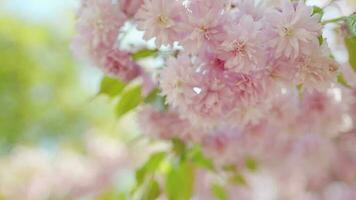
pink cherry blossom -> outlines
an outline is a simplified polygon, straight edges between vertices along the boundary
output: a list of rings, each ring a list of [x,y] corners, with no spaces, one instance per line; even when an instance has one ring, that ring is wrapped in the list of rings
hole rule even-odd
[[[321,35],[321,31],[322,25],[318,22],[320,18],[316,15],[312,16],[312,7],[308,7],[301,1],[298,3],[292,3],[286,0],[283,0],[283,5],[280,9],[276,9],[268,13],[266,17],[267,23],[266,28],[268,31],[269,38],[268,43],[269,46],[274,49],[276,57],[286,56],[287,58],[291,58],[295,59],[299,55],[303,53],[302,49],[308,48],[308,44],[313,41],[317,41],[317,37]]]
[[[313,51],[308,55],[303,55],[299,56],[293,64],[296,68],[296,73],[293,79],[293,81],[296,85],[301,84],[307,88],[317,89],[321,90],[330,87],[331,84],[335,79],[338,69],[338,65],[334,60],[330,58],[330,54],[325,44],[322,47]],[[316,45],[313,45],[314,48],[317,48]]]
[[[343,117],[346,113],[346,107],[335,99],[332,93],[328,95],[328,94],[318,92],[314,91],[309,93],[304,94],[300,106],[300,113],[298,118],[301,130],[299,131],[306,133],[317,133],[322,135],[334,137],[336,133],[336,135],[341,132],[343,125]]]
[[[261,39],[261,24],[254,21],[252,17],[248,16],[243,16],[237,24],[233,23],[227,26],[227,37],[223,40],[222,44],[218,48],[220,57],[226,61],[225,66],[233,71],[238,72],[248,72],[256,69],[263,66],[264,62],[264,50],[263,43]]]
[[[233,0],[232,3],[236,9],[237,10],[235,13],[237,18],[248,15],[252,17],[255,21],[258,21],[262,19],[267,9],[265,5],[266,3],[262,1],[250,0]]]
[[[139,29],[145,31],[144,38],[147,40],[152,38],[156,38],[155,42],[157,46],[165,45],[170,44],[177,40],[178,35],[177,30],[177,25],[182,19],[180,18],[184,17],[185,9],[181,1],[175,0],[144,0],[144,4],[139,10],[135,17]]]
[[[140,76],[145,97],[155,86],[165,98],[166,106],[142,103],[137,114],[137,120],[143,135],[165,143],[174,138],[182,139],[188,149],[192,147],[201,147],[203,152],[215,164],[212,172],[198,171],[195,192],[191,198],[212,199],[211,184],[218,183],[225,188],[229,199],[303,199],[308,200],[333,199],[353,199],[355,195],[355,139],[356,103],[355,74],[349,65],[347,71],[333,59],[327,41],[319,41],[323,27],[318,15],[312,13],[313,7],[307,5],[305,1],[277,0],[260,1],[250,0],[123,0],[114,4],[108,1],[84,0],[78,15],[78,33],[74,45],[85,51],[106,73],[128,82]],[[126,20],[126,25],[132,25],[142,32],[145,40],[155,39],[158,54],[141,60],[142,68],[132,59],[132,53],[144,45],[137,45],[125,52],[116,48],[117,32]],[[96,170],[103,168],[110,172],[115,165],[105,165],[95,164],[95,173],[83,173],[82,177],[90,182],[98,177],[102,180],[109,180]],[[233,185],[230,178],[237,172],[244,176],[247,187]],[[343,71],[347,84],[336,83],[336,76]],[[100,161],[117,161],[110,157],[98,156]],[[256,169],[251,169],[247,161],[256,163]],[[85,185],[77,190],[82,191],[90,186]],[[106,154],[98,149],[93,154]],[[65,178],[71,182],[76,183],[70,176]],[[163,193],[159,199],[166,199]],[[158,183],[161,177],[157,172]]]
[[[156,139],[172,139],[177,138],[181,139],[185,141],[186,140],[191,139],[193,130],[189,127],[191,126],[188,121],[184,120],[179,117],[178,113],[171,111],[160,111],[152,107],[146,106],[139,112],[138,117],[138,122],[143,133],[148,135]]]
[[[137,13],[138,9],[142,6],[143,2],[143,0],[120,0],[120,7],[123,12],[124,13],[125,13],[127,17],[132,17]]]
[[[119,29],[123,24],[125,22],[126,18],[119,8],[113,5],[111,0],[104,0],[100,1],[96,0],[82,0],[81,8],[78,13],[77,20],[76,29],[78,33],[73,40],[72,47],[76,55],[87,56],[96,62],[98,60],[115,46],[115,43],[118,36]]]
[[[117,49],[112,49],[114,50],[109,51],[106,56],[102,66],[104,66],[103,70],[109,75],[116,77],[122,80],[127,82],[132,80],[141,74],[140,67],[131,59],[131,55],[129,53],[121,51]]]
[[[356,132],[352,132],[350,133],[346,133],[339,138],[336,144],[337,152],[336,150],[337,156],[335,161],[333,164],[333,168],[334,172],[339,179],[349,184],[356,185],[356,171],[354,170],[356,166]]]
[[[193,124],[204,124],[214,127],[216,122],[225,123],[216,119],[228,118],[230,113],[239,108],[252,105],[256,105],[261,99],[265,97],[265,90],[267,86],[264,76],[253,74],[252,75],[239,73],[225,72],[219,67],[212,66],[210,61],[208,65],[196,59],[194,63],[188,56],[181,56],[176,59],[172,59],[168,61],[168,67],[161,72],[161,86],[163,94],[167,96],[167,102],[174,107],[178,109],[181,114],[191,120]],[[212,122],[207,124],[206,120]]]
[[[200,124],[205,120],[209,120],[216,121],[216,118],[222,117],[228,111],[233,107],[234,99],[233,91],[226,85],[222,79],[223,73],[220,69],[207,68],[204,63],[198,60],[193,61],[190,57],[183,55],[178,57],[178,59],[171,59],[167,62],[168,67],[161,72],[161,86],[163,94],[167,96],[167,102],[174,107],[178,109],[182,116],[189,118],[194,124]]]
[[[173,107],[178,107],[181,103],[185,101],[195,94],[193,90],[194,86],[199,84],[196,78],[197,74],[195,71],[196,67],[192,62],[189,56],[182,55],[177,58],[170,58],[167,62],[167,68],[163,69],[160,74],[160,86],[162,90],[162,94],[167,96],[167,102]]]
[[[88,57],[96,65],[109,75],[116,77],[125,81],[129,81],[137,77],[140,73],[140,67],[131,60],[130,54],[116,49],[116,43],[120,27],[123,25],[126,19],[125,15],[116,4],[113,4],[111,0],[105,0],[101,1],[95,0],[82,0],[81,8],[78,13],[78,18],[76,28],[78,33],[74,38],[72,42],[72,49],[78,57]]]
[[[330,56],[330,52],[329,52],[326,44],[319,46],[319,44],[314,43],[309,45],[314,48],[304,50],[309,53],[302,55],[304,54],[299,55],[296,59],[292,60],[284,58],[274,59],[270,59],[268,65],[270,66],[268,70],[272,78],[277,81],[281,81],[285,86],[290,87],[290,86],[294,87],[297,85],[302,85],[304,89],[311,90],[315,89],[321,91],[326,89],[330,87],[335,81],[339,66]]]
[[[216,46],[222,38],[224,33],[223,26],[226,20],[225,16],[223,13],[224,5],[224,1],[220,0],[194,0],[189,2],[188,8],[189,10],[188,17],[184,19],[180,28],[180,33],[187,34],[184,39],[181,40],[181,43],[185,49],[185,51],[196,54],[201,50],[207,48],[215,48]]]

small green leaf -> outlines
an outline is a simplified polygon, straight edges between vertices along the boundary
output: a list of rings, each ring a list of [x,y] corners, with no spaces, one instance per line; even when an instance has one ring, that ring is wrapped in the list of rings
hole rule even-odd
[[[213,194],[217,200],[227,200],[228,198],[227,194],[223,186],[216,184],[214,184],[211,189],[211,190]]]
[[[235,165],[226,165],[222,168],[226,171],[229,172],[234,172],[235,173],[237,169]]]
[[[168,200],[190,200],[191,197],[193,192],[194,178],[194,174],[192,165],[188,163],[183,162],[185,163],[180,163],[176,166],[173,167],[168,173],[166,177],[165,186],[165,190]]]
[[[196,146],[189,151],[189,152],[188,156],[191,161],[198,166],[209,170],[214,170],[214,165],[211,159],[207,158],[203,153],[200,147]]]
[[[96,199],[101,200],[126,200],[126,195],[123,193],[119,193],[119,192],[114,189],[116,188],[109,188],[108,191],[106,191],[98,196],[97,195]]]
[[[298,95],[301,96],[302,96],[303,92],[303,84],[298,84],[297,87]]]
[[[166,103],[165,97],[160,94],[161,92],[162,91],[158,88],[157,88],[153,90],[147,96],[144,101],[146,104],[150,104],[152,105],[156,108],[161,111],[165,111],[168,110],[168,105]]]
[[[324,39],[322,35],[321,35],[318,37],[319,43],[320,46],[324,44]]]
[[[312,15],[319,14],[320,15],[320,19],[323,17],[324,13],[323,9],[317,6],[313,6],[313,11]]]
[[[348,29],[351,34],[351,36],[356,36],[356,14],[354,14],[346,18],[346,22]]]
[[[249,169],[251,171],[256,171],[258,169],[258,165],[255,159],[249,156],[248,156],[245,161],[245,164],[248,170]]]
[[[178,139],[173,139],[172,142],[172,149],[175,154],[179,156],[183,156],[184,158],[186,151],[186,146],[184,142],[182,140]]]
[[[356,55],[355,57],[356,53],[356,36],[352,37],[345,38],[345,42],[349,55],[349,61],[354,71],[356,71]]]
[[[149,181],[148,184],[147,184],[141,199],[144,200],[155,200],[159,197],[161,192],[160,191],[160,187],[157,181],[152,179],[152,180]]]
[[[348,83],[343,74],[340,72],[337,76],[337,82],[342,85],[348,88],[352,88],[352,86],[348,84]]]
[[[136,60],[144,59],[144,58],[156,56],[158,51],[155,49],[151,50],[153,49],[143,49],[141,50],[140,50],[136,52],[133,54],[132,55],[133,60],[138,61]]]
[[[246,186],[247,184],[247,182],[245,178],[242,174],[238,173],[235,173],[230,179],[231,182],[235,184],[241,185],[242,186]]]
[[[108,95],[106,96],[113,97],[119,95],[124,89],[126,87],[126,83],[123,82],[117,79],[111,78],[106,76],[106,77],[103,78],[100,85],[100,89],[99,94]]]
[[[119,102],[116,107],[116,113],[118,117],[121,117],[130,111],[136,108],[142,101],[141,90],[141,86],[135,86],[123,92],[119,101]]]
[[[166,152],[158,152],[153,154],[152,154],[148,160],[136,171],[136,179],[137,185],[141,185],[144,181],[147,175],[151,174],[152,173],[158,169],[162,162],[166,157]]]
[[[128,198],[126,194],[124,193],[120,193],[117,198],[114,199],[117,200],[128,200]]]

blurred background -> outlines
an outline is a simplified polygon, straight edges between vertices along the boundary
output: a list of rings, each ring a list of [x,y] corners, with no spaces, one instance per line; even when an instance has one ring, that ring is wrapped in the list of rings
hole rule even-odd
[[[94,98],[99,86],[102,75],[100,71],[86,63],[75,61],[69,49],[70,38],[73,33],[75,14],[79,1],[75,0],[52,1],[38,0],[25,1],[21,0],[12,0],[10,1],[0,1],[0,124],[0,152],[4,153],[10,150],[16,144],[39,144],[47,148],[54,148],[58,142],[73,142],[74,138],[78,139],[88,132],[113,133],[116,126],[109,100],[103,98]]]
[[[141,151],[144,145],[137,146],[129,153],[122,147],[125,143],[133,141],[139,134],[131,114],[119,122],[115,118],[112,100],[103,96],[97,96],[101,79],[103,75],[100,71],[85,61],[79,61],[74,59],[69,48],[70,39],[74,32],[75,14],[80,0],[0,0],[0,200],[55,199],[90,199],[94,198],[106,200],[116,199],[133,184],[133,176],[130,169],[145,156],[142,152],[148,154],[150,150]],[[336,13],[331,9],[329,19]],[[316,4],[320,1],[312,1]]]
[[[112,187],[112,181],[108,177],[113,175],[113,169],[117,174],[118,156],[123,163],[122,154],[122,143],[136,137],[137,130],[130,115],[120,123],[115,119],[113,105],[109,98],[96,96],[103,74],[94,67],[84,61],[78,61],[73,58],[69,47],[70,39],[74,32],[75,15],[79,0],[0,0],[0,199],[18,200],[23,199],[76,199],[83,196],[93,197],[93,190],[101,190],[95,194],[96,199],[109,199],[113,190],[103,187]],[[121,175],[119,180],[114,180],[121,189],[128,188],[132,176],[121,166],[120,170],[129,178]]]

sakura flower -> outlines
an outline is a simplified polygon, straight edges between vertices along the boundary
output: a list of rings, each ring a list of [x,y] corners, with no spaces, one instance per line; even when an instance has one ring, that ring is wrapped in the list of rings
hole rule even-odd
[[[167,96],[167,101],[170,105],[174,107],[178,107],[181,103],[185,101],[195,94],[193,90],[194,86],[199,84],[196,78],[197,75],[195,71],[196,68],[190,59],[190,57],[185,55],[181,55],[176,59],[171,57],[167,62],[167,68],[163,69],[160,74],[160,86],[162,90],[162,94]]]
[[[113,49],[107,53],[105,60],[103,62],[102,66],[104,66],[103,70],[109,75],[116,77],[122,80],[127,82],[132,80],[138,76],[140,75],[141,71],[140,67],[131,59],[131,55],[129,53],[121,51],[117,49]]]
[[[225,67],[233,71],[238,72],[248,72],[254,70],[263,65],[264,54],[263,43],[261,39],[261,27],[259,23],[255,22],[252,17],[248,16],[244,16],[240,19],[238,24],[232,24],[228,26],[226,37],[219,48],[219,57],[226,61]]]
[[[269,79],[263,71],[259,71],[252,73],[226,73],[227,84],[232,87],[237,99],[240,103],[245,105],[258,103],[262,99],[267,100],[268,92],[273,92],[273,85],[271,85]]]
[[[296,85],[301,84],[307,88],[317,89],[320,90],[329,87],[331,83],[335,80],[336,74],[338,70],[338,66],[336,62],[331,58],[328,50],[325,44],[322,47],[313,51],[308,55],[301,55],[295,60],[294,65],[296,68],[296,73],[293,80]],[[316,49],[316,44],[312,46]]]
[[[172,111],[164,112],[158,110],[152,107],[146,106],[140,112],[138,118],[138,122],[142,131],[151,137],[158,139],[171,139],[178,138],[184,140],[191,139],[190,125],[188,121],[184,120],[179,117],[178,113]]]
[[[192,61],[192,59],[183,55],[178,57],[178,59],[170,59],[168,62],[168,67],[163,70],[161,74],[161,86],[163,94],[167,96],[167,102],[173,107],[178,109],[182,116],[187,118],[191,121],[193,125],[197,125],[199,126],[203,124],[211,126],[220,121],[218,119],[226,115],[233,108],[235,99],[232,89],[227,86],[223,79],[223,70],[208,68],[205,64],[198,60]],[[203,123],[205,119],[212,122],[208,124]]]
[[[120,0],[120,7],[124,14],[125,12],[126,16],[130,17],[134,16],[142,5],[143,4],[143,0]]]
[[[337,155],[336,160],[333,164],[333,168],[334,172],[339,179],[346,182],[346,183],[354,185],[356,184],[356,173],[355,169],[356,165],[356,132],[352,132],[354,133],[347,133],[343,135],[340,136],[336,144],[336,151]]]
[[[72,48],[76,55],[89,57],[95,62],[100,59],[106,52],[111,50],[114,46],[118,35],[119,29],[123,24],[126,19],[125,15],[121,11],[118,7],[114,6],[111,0],[83,0],[82,2],[80,11],[78,12],[76,28],[78,33],[74,38],[72,44]]]
[[[224,1],[220,0],[194,0],[189,2],[188,8],[189,10],[188,16],[182,24],[179,32],[185,33],[189,33],[185,37],[181,42],[186,51],[191,53],[196,54],[204,48],[215,48],[218,43],[220,42],[221,38],[224,34],[223,26],[226,19],[223,13],[224,5]]]
[[[241,134],[239,131],[225,130],[213,134],[207,135],[204,138],[202,142],[203,142],[204,152],[210,157],[214,159],[215,164],[216,164],[221,167],[227,164],[232,165],[232,164],[236,164],[237,162],[241,157],[241,151],[238,151],[239,139],[240,141]]]
[[[326,136],[333,137],[338,134],[342,130],[343,124],[343,117],[346,113],[346,107],[336,100],[334,94],[327,94],[316,91],[311,92],[303,94],[303,100],[301,101],[299,118],[300,122],[298,122],[299,126],[301,132],[308,133],[313,133],[322,134]]]
[[[236,12],[237,18],[238,19],[243,16],[249,15],[250,16],[255,20],[253,21],[258,21],[262,19],[264,16],[266,10],[266,6],[263,4],[266,3],[262,1],[250,0],[236,0],[231,3],[237,8],[238,11]]]
[[[272,57],[269,61],[268,68],[270,75],[274,80],[282,82],[285,86],[290,87],[294,87],[294,89],[296,85],[302,85],[304,89],[311,90],[316,89],[320,91],[329,88],[335,80],[338,70],[338,64],[331,58],[326,43],[321,46],[317,43],[310,44],[311,49],[304,51],[308,53],[304,55],[303,54],[299,55],[296,59],[292,60],[285,58],[273,59]]]
[[[280,95],[276,97],[272,100],[270,108],[268,111],[268,119],[269,124],[275,127],[278,127],[279,130],[287,132],[291,134],[296,133],[297,131],[298,124],[295,123],[297,117],[299,113],[299,96],[293,91],[288,91],[284,90],[285,93],[281,93]],[[280,123],[282,121],[285,123]]]
[[[72,42],[72,49],[78,57],[88,57],[91,61],[105,72],[112,76],[118,77],[124,81],[130,81],[139,75],[140,70],[138,65],[134,64],[130,57],[130,54],[122,52],[116,49],[116,42],[120,28],[126,20],[124,13],[110,0],[83,0],[80,11],[78,13],[78,19],[76,27],[78,33],[74,38]]]
[[[155,42],[157,46],[165,45],[173,43],[178,38],[177,29],[177,24],[183,19],[180,19],[184,16],[185,10],[181,1],[174,0],[144,0],[144,3],[134,18],[137,20],[138,29],[145,31],[144,38],[147,40],[152,38],[156,38]]]
[[[182,55],[176,59],[170,59],[168,62],[168,67],[163,70],[161,74],[161,86],[163,94],[167,96],[167,102],[179,111],[182,116],[188,118],[195,125],[215,126],[219,124],[223,124],[229,121],[220,119],[228,119],[234,111],[259,104],[266,96],[267,89],[268,85],[266,77],[263,73],[245,74],[241,73],[227,72],[213,62],[209,60],[205,63],[201,60]],[[208,121],[211,123],[206,123]]]
[[[279,57],[283,56],[295,59],[299,55],[303,53],[301,50],[308,47],[308,43],[313,41],[317,41],[317,37],[321,35],[321,31],[322,25],[318,22],[320,18],[316,15],[312,16],[312,8],[307,6],[301,1],[298,3],[294,3],[284,0],[281,8],[268,13],[266,19],[268,24],[266,28],[268,32],[269,39],[268,44],[275,52],[275,57]]]

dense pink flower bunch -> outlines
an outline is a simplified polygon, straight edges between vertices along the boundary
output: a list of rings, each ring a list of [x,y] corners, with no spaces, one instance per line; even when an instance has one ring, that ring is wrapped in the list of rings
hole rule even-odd
[[[295,3],[285,1],[279,6],[258,5],[252,1],[239,1],[233,6],[223,0],[193,1],[184,2],[176,0],[165,1],[161,0],[134,1],[132,2],[122,1],[114,3],[108,0],[104,1],[87,0],[82,2],[82,7],[79,12],[77,28],[79,33],[75,39],[73,46],[78,50],[82,49],[109,75],[116,76],[125,81],[129,81],[140,75],[142,70],[131,58],[129,53],[118,49],[117,41],[119,30],[126,20],[136,12],[134,20],[139,30],[143,30],[145,39],[154,39],[157,46],[166,45],[172,45],[176,42],[183,47],[178,57],[170,57],[166,63],[167,67],[160,73],[160,85],[162,92],[167,98],[167,103],[173,108],[178,111],[181,117],[192,121],[194,126],[206,128],[216,128],[222,125],[235,126],[242,126],[255,121],[266,113],[275,95],[282,89],[289,89],[300,85],[306,90],[318,89],[322,91],[332,84],[338,70],[337,64],[331,59],[327,44],[319,45],[322,27],[318,15],[312,15],[312,8],[307,6],[303,2]]]
[[[344,70],[333,58],[327,42],[322,35],[323,27],[319,14],[313,12],[313,7],[306,5],[304,1],[293,1],[283,0],[278,3],[259,2],[251,0],[141,0],[113,2],[108,0],[99,1],[89,0],[83,2],[78,15],[78,34],[73,44],[77,52],[82,49],[104,72],[128,82],[138,77],[147,78],[146,74],[142,76],[143,68],[132,59],[132,53],[119,50],[118,32],[125,22],[130,23],[143,34],[143,39],[155,44],[162,67],[151,69],[153,78],[158,73],[155,85],[165,99],[166,108],[157,108],[151,105],[145,105],[138,111],[138,122],[146,136],[163,141],[179,139],[189,146],[200,145],[204,153],[212,159],[217,170],[227,178],[226,168],[242,171],[247,175],[242,182],[250,187],[242,189],[227,181],[223,184],[232,199],[276,199],[334,199],[347,200],[356,198],[355,164],[356,120],[356,76],[348,72],[345,77],[351,84],[347,89],[336,82],[337,75]],[[214,180],[214,174],[203,170],[197,174],[197,180],[205,183],[197,185],[195,199],[211,199],[213,195],[205,184]],[[257,164],[262,167],[255,173],[244,168],[247,161]],[[261,186],[262,183],[271,187],[266,189]],[[269,197],[263,197],[267,189]]]
[[[123,26],[126,20],[133,15],[140,5],[140,1],[124,1],[120,4],[113,4],[113,0],[83,0],[81,3],[81,7],[78,13],[78,21],[76,27],[78,34],[73,38],[72,47],[74,53],[80,57],[88,57],[105,72],[112,76],[117,77],[125,81],[129,81],[137,77],[140,73],[140,68],[131,58],[129,52],[125,52],[117,49],[116,44],[120,27]]]
[[[240,2],[243,6],[232,9],[226,7],[225,1],[189,1],[186,6],[181,6],[172,13],[164,3],[159,7],[153,5],[163,1],[146,1],[145,13],[151,13],[150,18],[139,12],[137,16],[139,23],[138,28],[145,31],[145,38],[152,38],[151,32],[157,40],[156,44],[172,44],[177,41],[183,48],[182,54],[176,58],[172,58],[167,62],[168,67],[161,72],[161,85],[163,94],[167,96],[168,103],[177,109],[182,116],[194,121],[193,125],[204,126],[207,120],[212,120],[212,123],[231,120],[249,123],[252,117],[245,117],[251,112],[251,107],[262,107],[269,106],[267,102],[281,87],[288,88],[303,85],[306,90],[317,89],[321,90],[327,88],[334,80],[338,67],[329,56],[326,44],[320,46],[318,38],[321,34],[321,26],[318,15],[312,15],[312,9],[303,3],[293,3],[286,1],[279,7],[265,7],[263,16],[255,11],[261,8],[245,1]],[[161,27],[160,18],[168,19],[169,23],[169,29],[160,29],[160,33],[155,30]],[[164,14],[167,13],[185,17],[175,17]],[[151,22],[149,27],[140,25]],[[178,1],[171,1],[178,5],[182,3]],[[244,8],[248,10],[239,10]],[[255,114],[252,118],[256,118]]]

